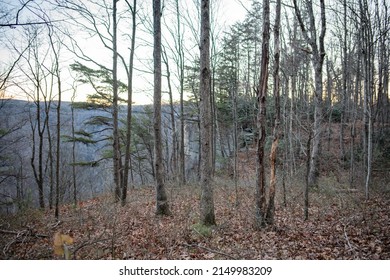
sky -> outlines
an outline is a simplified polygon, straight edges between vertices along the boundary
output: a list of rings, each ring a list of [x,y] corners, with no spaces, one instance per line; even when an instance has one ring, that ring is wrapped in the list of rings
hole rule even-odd
[[[133,100],[135,104],[145,104],[152,103],[152,99],[153,85],[152,86],[153,77],[149,70],[145,68],[145,56],[150,58],[152,54],[152,49],[150,45],[146,47],[143,39],[137,37],[136,61],[136,68],[142,70],[134,72],[134,85]],[[246,8],[250,7],[250,0],[216,0],[220,2],[218,16],[220,24],[227,26],[244,19],[246,14]],[[81,38],[77,40],[92,54],[99,60],[105,61],[106,65],[110,65],[111,61],[111,54],[104,49],[99,42],[90,38],[87,41]],[[70,88],[73,83],[73,79],[67,69],[61,73],[64,81],[63,86],[64,91],[62,95],[62,100],[66,101],[70,101],[72,96],[73,90]],[[0,47],[0,73],[4,71],[8,61],[9,66],[12,62],[13,56],[8,53],[8,51]],[[86,99],[86,95],[92,91],[90,87],[83,85],[77,85],[76,99],[82,101]],[[19,93],[15,88],[11,91],[10,95],[17,99],[25,99],[25,94]],[[64,64],[68,64],[63,68],[68,68],[68,65],[74,62],[74,57],[66,58]],[[124,72],[119,77],[122,81],[126,80]],[[167,95],[163,93],[163,101],[167,102]],[[139,37],[143,37],[142,31],[137,31]],[[193,52],[197,52],[198,48],[194,47]],[[178,100],[178,93],[173,98]],[[173,64],[171,68],[176,68]],[[186,2],[191,0],[182,0]],[[145,71],[150,73],[145,73]]]

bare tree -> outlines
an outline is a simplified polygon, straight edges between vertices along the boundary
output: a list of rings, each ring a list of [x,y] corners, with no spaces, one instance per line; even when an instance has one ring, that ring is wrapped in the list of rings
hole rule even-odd
[[[166,147],[167,151],[167,165],[168,163],[167,169],[172,174],[175,179],[178,173],[177,170],[178,167],[177,154],[178,147],[177,140],[176,123],[175,110],[172,85],[171,76],[171,70],[168,55],[166,50],[163,45],[162,55],[162,59],[166,69],[166,75],[168,90],[169,99],[170,115],[171,135],[172,139],[171,152],[172,155],[170,157],[169,146],[171,146],[167,143]],[[168,141],[168,137],[167,137],[166,141]],[[168,135],[168,131],[167,134]]]
[[[76,142],[72,140],[72,171],[73,191],[73,199],[74,205],[77,205],[78,198],[77,195],[77,187],[76,166]],[[76,134],[75,133],[75,121],[74,106],[76,95],[76,88],[74,84],[73,87],[72,85],[73,93],[71,99],[71,136],[74,140]]]
[[[165,189],[164,176],[164,172],[162,150],[161,114],[161,18],[162,14],[161,7],[161,0],[153,0],[153,13],[154,45],[153,57],[154,65],[154,113],[153,117],[154,121],[153,125],[154,129],[155,144],[154,147],[155,184],[156,192],[156,214],[161,215],[169,215],[170,211],[167,197]]]
[[[263,228],[266,224],[266,199],[265,176],[265,164],[264,160],[265,152],[266,128],[266,99],[268,87],[269,63],[269,51],[270,29],[270,4],[269,0],[265,0],[263,4],[263,24],[262,47],[260,81],[257,90],[257,100],[259,109],[257,117],[257,126],[258,130],[257,145],[257,168],[256,181],[255,208],[255,228]]]
[[[374,40],[373,29],[371,25],[370,11],[367,0],[359,0],[360,20],[362,21],[360,22],[361,30],[360,29],[363,64],[364,86],[363,111],[363,121],[364,125],[363,140],[363,145],[365,176],[365,195],[366,199],[369,199],[369,190],[372,168],[373,138],[373,115],[372,110],[374,86],[374,46],[373,42]]]
[[[45,206],[45,189],[44,191],[45,181],[46,164],[45,155],[45,134],[49,126],[49,114],[52,107],[53,89],[53,65],[48,66],[48,49],[44,47],[43,29],[35,27],[25,32],[31,43],[30,48],[22,55],[25,65],[19,69],[27,81],[15,84],[34,104],[34,110],[30,110],[29,116],[32,135],[32,142],[30,163],[33,171],[34,178],[38,188],[38,195],[39,207],[43,209]]]
[[[124,182],[122,188],[122,193],[121,200],[123,206],[126,201],[127,191],[128,187],[128,183],[129,171],[131,167],[130,160],[131,162],[131,150],[130,152],[131,144],[131,133],[132,111],[132,102],[133,86],[134,58],[135,50],[136,30],[137,24],[136,20],[137,12],[137,0],[133,0],[133,4],[132,5],[126,0],[126,2],[131,12],[132,18],[132,26],[131,43],[129,61],[128,67],[126,67],[126,71],[128,80],[128,84],[127,93],[128,93],[127,100],[127,109],[126,132],[126,145],[125,150],[124,173]]]
[[[123,180],[122,173],[122,164],[120,147],[119,132],[119,119],[118,94],[118,66],[117,35],[117,0],[113,0],[112,13],[112,46],[113,64],[112,68],[113,92],[113,102],[112,106],[113,124],[113,160],[114,172],[115,194],[115,201],[119,201],[121,197],[122,181]]]
[[[181,53],[181,58],[179,61],[180,69],[181,73],[180,80],[180,85],[181,89],[180,94],[180,152],[179,150],[180,157],[179,155],[180,161],[180,175],[181,181],[184,185],[186,182],[186,177],[185,158],[185,154],[184,137],[185,139],[184,132],[185,125],[184,118],[184,64],[183,59],[184,53]],[[178,19],[178,26],[180,26],[179,20],[179,16]]]
[[[274,66],[273,77],[274,85],[273,92],[275,103],[275,119],[273,131],[273,139],[270,156],[271,168],[270,186],[269,193],[269,200],[267,208],[266,220],[268,224],[273,224],[274,222],[275,203],[274,202],[275,198],[276,180],[276,164],[277,152],[279,140],[280,112],[280,99],[279,76],[280,54],[280,29],[281,7],[281,0],[277,0],[276,7],[276,15],[274,29]]]
[[[306,42],[310,47],[309,53],[310,52],[315,75],[314,111],[313,138],[313,143],[311,151],[309,179],[308,177],[309,186],[313,187],[318,185],[319,169],[319,159],[321,147],[321,133],[322,111],[322,91],[323,87],[322,83],[323,69],[323,65],[325,54],[325,49],[324,42],[326,29],[325,5],[324,0],[320,0],[320,7],[321,27],[319,37],[317,34],[317,29],[315,21],[315,17],[312,0],[305,1],[305,3],[308,19],[308,23],[305,22],[301,13],[301,9],[298,5],[297,1],[293,0],[295,13],[299,23],[299,25]]]
[[[200,48],[200,108],[201,160],[201,166],[200,170],[201,178],[201,190],[200,213],[200,219],[202,224],[207,225],[214,225],[215,223],[214,205],[211,168],[212,154],[212,126],[211,103],[211,94],[210,81],[211,77],[210,68],[210,0],[202,0],[200,4],[201,6],[201,25]]]
[[[112,93],[109,101],[112,105],[111,112],[112,118],[113,162],[114,196],[116,201],[121,200],[125,205],[128,183],[128,173],[131,168],[131,159],[130,154],[132,101],[134,60],[136,23],[137,5],[136,1],[131,2],[126,0],[126,7],[130,10],[132,31],[130,36],[131,40],[131,46],[128,61],[119,50],[118,41],[123,34],[128,38],[128,34],[119,33],[118,23],[126,21],[123,15],[117,6],[118,1],[105,0],[100,2],[88,2],[76,0],[56,0],[57,4],[62,10],[64,14],[69,16],[81,30],[97,38],[100,43],[112,54],[112,66],[106,66],[102,60],[94,57],[83,49],[77,41],[69,33],[70,43],[68,48],[80,59],[89,64],[93,64],[104,71],[110,73],[112,82]],[[118,72],[121,70],[118,61],[124,66],[127,77],[127,100],[128,104],[127,113],[126,136],[125,134],[126,143],[124,144],[120,140],[119,104],[122,100],[119,95],[120,92],[118,87],[123,87],[118,78]],[[74,14],[81,16],[82,21],[77,19]],[[96,14],[94,9],[104,12]],[[125,150],[123,163],[122,154],[124,149]]]
[[[181,31],[181,22],[179,2],[178,0],[175,1],[176,6],[177,34],[176,46],[177,56],[177,67],[179,78],[180,105],[180,140],[179,159],[180,173],[179,177],[182,184],[186,184],[186,174],[185,161],[184,132],[184,128],[185,124],[184,119],[184,72],[184,48],[183,43],[184,39]]]

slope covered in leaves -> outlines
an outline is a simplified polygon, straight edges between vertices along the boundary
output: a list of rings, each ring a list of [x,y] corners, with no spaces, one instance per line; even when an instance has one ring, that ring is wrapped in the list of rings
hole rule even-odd
[[[385,195],[374,194],[370,201],[365,202],[361,194],[346,192],[312,191],[311,196],[310,219],[304,222],[300,191],[291,189],[288,191],[287,206],[278,205],[276,211],[276,225],[259,232],[252,229],[253,200],[253,188],[239,188],[237,204],[234,187],[222,182],[215,189],[217,227],[205,228],[198,224],[199,187],[168,187],[173,216],[169,217],[156,217],[154,213],[154,192],[152,188],[130,190],[128,204],[124,207],[113,204],[110,197],[103,197],[81,203],[76,207],[69,205],[61,208],[61,222],[56,223],[51,212],[30,211],[13,217],[2,217],[0,224],[1,246],[1,259],[55,259],[59,257],[54,254],[53,239],[57,232],[72,235],[74,243],[69,247],[71,258],[78,259],[390,259],[390,208],[389,200]]]

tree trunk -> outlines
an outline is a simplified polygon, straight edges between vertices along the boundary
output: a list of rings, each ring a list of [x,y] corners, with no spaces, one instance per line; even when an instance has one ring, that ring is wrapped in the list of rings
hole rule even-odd
[[[184,147],[185,140],[184,142],[185,135],[184,130],[185,126],[184,113],[184,94],[182,90],[180,93],[180,149],[179,153],[180,179],[181,184],[186,184],[186,178],[185,157],[185,145]]]
[[[364,140],[365,174],[365,195],[366,199],[369,199],[369,190],[372,166],[372,141],[373,127],[372,102],[374,87],[373,82],[374,72],[373,59],[374,61],[373,39],[372,28],[370,22],[370,16],[368,13],[368,4],[366,0],[359,0],[362,30],[363,60],[364,82],[364,97],[363,101],[364,111],[363,115],[364,131]]]
[[[349,71],[348,70],[348,53],[347,38],[348,34],[347,21],[347,2],[348,1],[344,0],[343,5],[343,14],[344,12],[343,19],[344,30],[343,39],[343,52],[342,50],[343,56],[343,81],[342,100],[341,115],[340,148],[341,160],[344,164],[346,157],[344,141],[344,133],[346,125],[346,113],[347,105],[348,75]]]
[[[257,117],[257,126],[259,135],[257,138],[257,175],[255,201],[255,228],[259,229],[266,226],[266,199],[265,176],[265,166],[264,159],[266,135],[266,99],[268,87],[268,79],[269,71],[268,67],[269,63],[269,50],[270,28],[270,5],[269,0],[265,0],[263,4],[263,25],[262,46],[261,69],[259,85],[257,89],[257,100],[259,109]]]
[[[126,131],[126,146],[125,151],[124,174],[123,178],[124,182],[122,188],[122,192],[121,201],[122,207],[126,202],[128,185],[129,175],[129,171],[132,167],[131,166],[131,133],[132,111],[132,103],[133,81],[133,71],[135,47],[136,25],[137,1],[133,0],[133,7],[126,1],[128,5],[131,10],[132,18],[132,28],[131,47],[130,52],[129,63],[127,73],[128,83],[127,94],[128,92],[127,101],[127,108]]]
[[[180,10],[179,5],[179,0],[176,0],[175,4],[176,4],[177,28],[177,44],[178,60],[177,64],[178,64],[180,88],[180,129],[179,162],[179,175],[180,183],[184,185],[186,182],[185,155],[184,138],[184,129],[185,125],[184,116],[184,80],[185,76],[184,71],[184,55],[183,40],[181,32]]]
[[[50,38],[52,48],[55,58],[55,73],[57,80],[58,97],[57,112],[57,122],[56,126],[57,130],[56,164],[56,187],[55,210],[55,216],[56,220],[59,220],[59,213],[60,191],[60,169],[61,163],[60,165],[61,155],[61,108],[62,88],[59,65],[59,55],[54,45],[53,39],[51,33]]]
[[[306,180],[304,188],[304,219],[307,220],[308,220],[309,214],[309,190],[310,186],[309,182],[310,162],[310,153],[312,137],[312,131],[309,130],[309,134],[306,147],[307,160],[306,161],[306,172],[307,172],[306,176]]]
[[[352,123],[350,133],[351,140],[350,147],[350,167],[349,182],[350,188],[354,188],[355,186],[355,151],[356,126],[358,111],[359,92],[361,87],[361,61],[360,56],[358,56],[356,73],[355,84],[352,106]],[[358,48],[360,44],[358,42]]]
[[[53,151],[53,147],[51,131],[50,126],[48,126],[47,129],[48,152],[49,170],[49,202],[48,200],[50,210],[53,209],[54,193],[54,184],[55,186],[54,179],[54,164]]]
[[[235,85],[232,91],[232,93],[233,119],[233,158],[233,175],[235,190],[236,201],[235,205],[239,205],[239,201],[238,182],[238,151],[239,147],[238,138],[238,128],[237,107],[237,88]],[[221,151],[223,151],[222,146],[222,134],[220,131],[221,147]],[[228,154],[230,154],[230,150],[229,148]],[[234,82],[236,83],[239,81],[237,80]],[[227,142],[229,143],[229,138]]]
[[[275,24],[274,29],[274,45],[275,49],[274,58],[274,70],[273,74],[274,86],[273,91],[275,103],[275,120],[273,132],[273,140],[272,144],[270,157],[271,173],[269,195],[269,200],[267,208],[267,213],[266,220],[267,224],[273,224],[274,222],[275,203],[276,179],[276,162],[279,139],[280,112],[280,100],[279,77],[280,53],[280,28],[281,0],[277,0]]]
[[[113,34],[112,38],[113,50],[113,66],[112,70],[113,86],[113,103],[112,107],[113,113],[113,167],[115,190],[115,196],[114,198],[117,203],[120,200],[121,196],[122,179],[121,172],[121,158],[119,136],[119,115],[118,98],[118,91],[117,68],[118,57],[117,48],[117,0],[113,0],[113,13],[112,17],[113,21]]]
[[[60,78],[58,75],[58,82],[59,98],[57,108],[57,137],[56,158],[56,188],[55,209],[55,217],[58,221],[59,217],[59,211],[60,189],[60,171],[61,149],[61,134],[60,136],[61,130],[61,85]]]
[[[314,187],[318,186],[319,168],[319,164],[320,164],[319,160],[321,145],[321,136],[322,128],[321,130],[322,116],[322,64],[315,63],[315,85],[314,108],[314,113],[313,136],[313,143],[311,153],[310,164],[310,168],[308,176],[309,187]]]
[[[154,50],[153,54],[154,62],[154,117],[153,115],[154,123],[154,134],[155,140],[154,151],[155,155],[154,157],[155,177],[156,199],[156,215],[169,215],[170,211],[164,184],[164,173],[162,153],[162,144],[161,121],[161,0],[153,0],[154,35]]]
[[[310,187],[314,187],[318,185],[319,169],[319,159],[321,147],[321,133],[322,111],[322,71],[325,54],[324,41],[326,29],[325,4],[324,0],[320,0],[321,16],[321,29],[318,42],[317,41],[315,18],[312,0],[308,1],[306,6],[309,19],[309,28],[307,29],[301,15],[301,13],[296,0],[293,0],[295,12],[303,35],[307,43],[310,47],[311,55],[315,76],[314,110],[313,139],[313,143],[310,157],[310,168],[308,176],[308,183]]]
[[[73,198],[74,204],[76,207],[77,203],[77,187],[76,168],[76,164],[75,166],[76,158],[76,142],[72,141],[72,169],[73,189]],[[76,92],[75,88],[71,99],[71,127],[72,137],[74,140],[75,136],[75,125],[74,106],[74,101]]]
[[[169,152],[169,147],[168,138],[167,140],[166,150],[167,148],[167,157],[169,165],[168,164],[167,169],[174,179],[176,179],[178,174],[177,169],[177,144],[176,129],[175,112],[172,87],[171,80],[171,72],[169,64],[168,56],[164,47],[162,54],[162,59],[165,65],[166,69],[166,74],[168,90],[169,98],[170,114],[172,143],[171,147],[172,153]],[[168,131],[167,134],[168,136]]]
[[[32,135],[32,155],[30,161],[32,167],[35,180],[38,188],[38,192],[39,206],[41,209],[45,209],[44,192],[43,169],[43,149],[44,133],[46,126],[46,122],[48,118],[47,114],[45,119],[42,126],[41,112],[40,91],[40,75],[39,70],[36,74],[36,95],[37,93],[36,100],[34,101],[36,108],[36,115],[35,119],[36,123],[34,125],[31,119]],[[38,167],[35,162],[36,155],[36,130],[37,128],[38,140]]]
[[[200,112],[201,146],[201,168],[200,166],[201,183],[200,220],[203,225],[214,225],[215,223],[214,205],[211,168],[212,162],[212,122],[210,98],[211,91],[210,84],[211,75],[210,74],[210,0],[201,0],[201,27],[200,50]]]

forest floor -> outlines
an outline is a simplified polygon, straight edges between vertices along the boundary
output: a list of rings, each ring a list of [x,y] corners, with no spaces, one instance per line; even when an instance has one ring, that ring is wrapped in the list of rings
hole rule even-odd
[[[0,217],[0,259],[58,259],[53,250],[53,240],[55,233],[59,232],[73,236],[75,242],[69,246],[70,258],[79,259],[320,259],[390,259],[390,193],[372,190],[370,200],[366,201],[362,192],[358,190],[342,189],[327,181],[330,186],[310,191],[310,201],[309,220],[303,221],[302,188],[298,185],[289,187],[286,192],[286,204],[285,206],[279,189],[275,225],[257,232],[253,227],[253,188],[248,186],[240,186],[236,195],[236,190],[231,180],[218,178],[215,182],[215,213],[218,225],[210,228],[202,227],[199,223],[198,211],[200,190],[198,186],[174,187],[168,186],[169,201],[173,215],[168,217],[158,217],[154,214],[155,206],[154,188],[146,187],[130,190],[128,194],[128,201],[125,207],[112,203],[112,196],[104,196],[79,203],[77,207],[70,205],[62,206],[60,210],[60,223],[55,221],[53,211],[27,210],[16,215]]]

